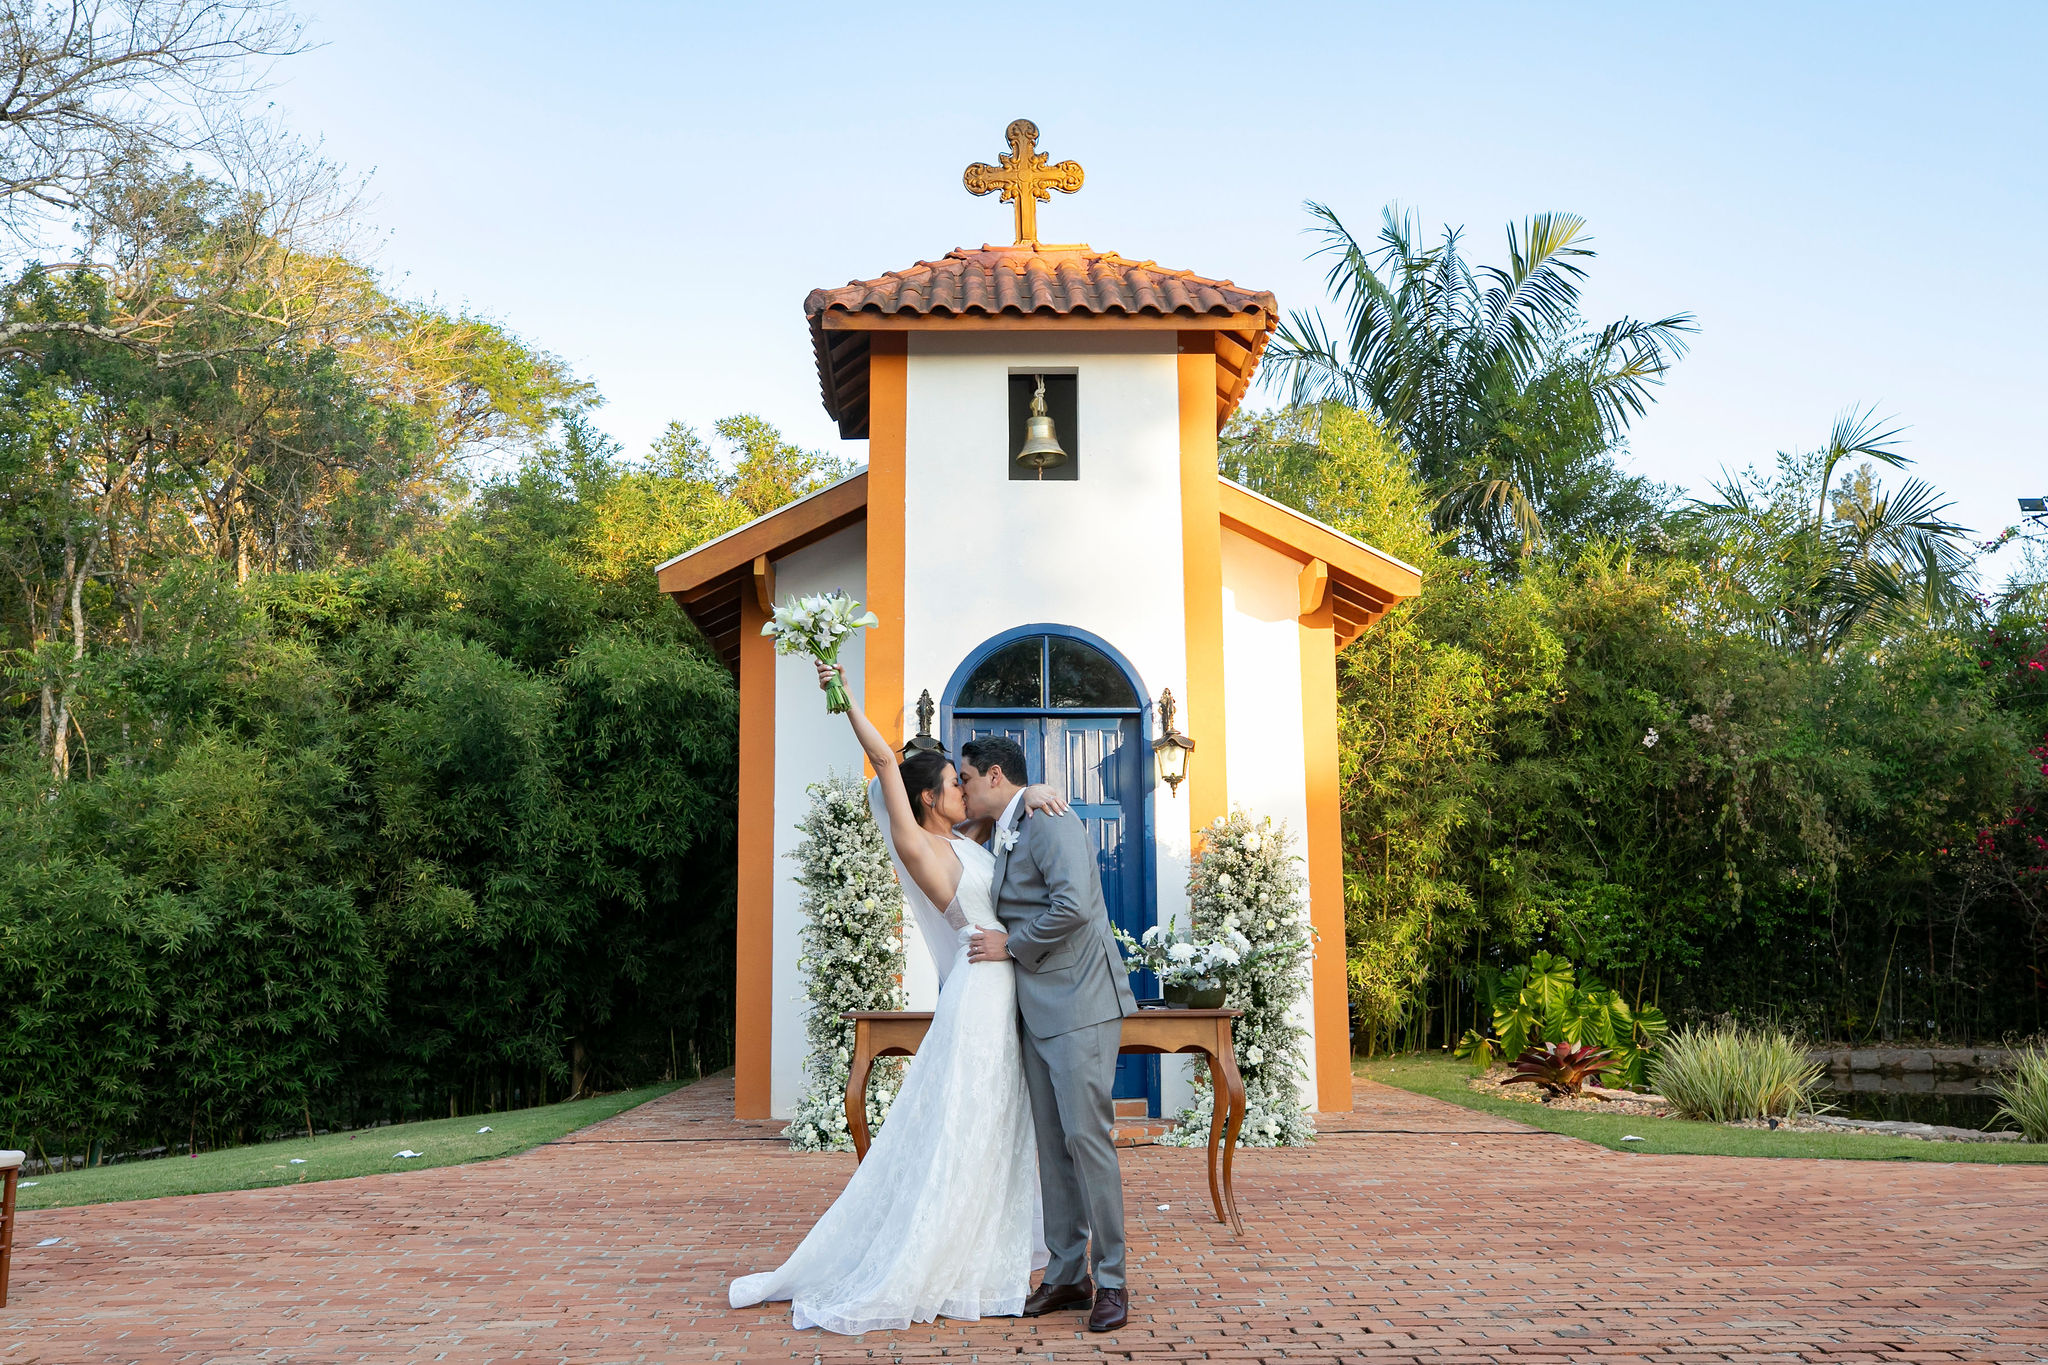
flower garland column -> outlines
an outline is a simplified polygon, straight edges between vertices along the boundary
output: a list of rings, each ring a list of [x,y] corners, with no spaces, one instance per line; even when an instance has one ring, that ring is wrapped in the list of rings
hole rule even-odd
[[[1214,936],[1236,948],[1241,961],[1219,973],[1228,985],[1228,1006],[1244,1011],[1233,1027],[1233,1045],[1245,1086],[1246,1114],[1239,1141],[1245,1146],[1300,1146],[1314,1141],[1315,1129],[1301,1092],[1308,1073],[1302,1044],[1308,1033],[1292,1017],[1308,991],[1312,936],[1307,925],[1301,859],[1291,851],[1292,835],[1284,823],[1237,810],[1210,824],[1188,881],[1194,937]],[[1213,1095],[1206,1073],[1199,1078],[1196,1105],[1180,1114],[1179,1127],[1169,1140],[1186,1146],[1207,1144]]]
[[[847,1011],[902,1010],[902,897],[879,829],[869,813],[866,784],[857,778],[835,776],[808,788],[812,801],[802,825],[803,838],[791,856],[798,862],[805,924],[800,932],[800,964],[810,1005],[806,1021],[806,1092],[784,1134],[795,1151],[844,1151],[852,1148],[845,1117],[845,1097],[853,1043],[853,1025],[839,1017]],[[901,1078],[902,1059],[878,1061],[869,1082],[868,1121],[871,1131],[879,1131]]]

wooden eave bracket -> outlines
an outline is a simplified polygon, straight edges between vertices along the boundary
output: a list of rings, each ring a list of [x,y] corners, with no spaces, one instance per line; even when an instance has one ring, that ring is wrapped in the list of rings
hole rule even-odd
[[[772,616],[775,610],[775,573],[773,565],[767,555],[763,554],[756,557],[752,562],[751,570],[752,586],[757,604],[764,615]]]
[[[1300,615],[1304,617],[1311,615],[1321,608],[1328,595],[1330,583],[1329,567],[1323,559],[1315,558],[1303,566],[1298,577],[1300,609]]]

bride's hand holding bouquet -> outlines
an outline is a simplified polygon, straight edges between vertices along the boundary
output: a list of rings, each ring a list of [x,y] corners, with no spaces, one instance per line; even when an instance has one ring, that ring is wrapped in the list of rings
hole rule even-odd
[[[840,647],[855,630],[879,626],[878,617],[840,590],[801,597],[779,604],[761,634],[773,637],[778,655],[807,654],[822,666],[835,666]],[[825,689],[828,714],[844,714],[849,710],[850,700],[839,675],[835,670]]]

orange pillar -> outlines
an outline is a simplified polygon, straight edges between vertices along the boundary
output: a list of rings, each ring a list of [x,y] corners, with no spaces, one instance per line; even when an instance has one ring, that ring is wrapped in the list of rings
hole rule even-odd
[[[1195,744],[1185,785],[1191,834],[1198,849],[1204,829],[1214,820],[1228,813],[1220,514],[1217,457],[1217,390],[1213,332],[1192,331],[1178,333],[1178,393],[1181,463],[1181,495],[1187,677],[1181,725]]]
[[[869,438],[866,573],[867,604],[880,621],[864,640],[865,666],[863,705],[886,741],[895,748],[904,742],[904,702],[907,389],[907,335],[879,332],[872,335],[869,365]]]
[[[1318,605],[1299,618],[1307,823],[1304,839],[1310,891],[1310,922],[1317,934],[1311,982],[1319,1110],[1345,1113],[1353,1108],[1341,817],[1337,708],[1336,656],[1333,607],[1326,589]]]
[[[774,882],[775,656],[772,640],[760,634],[767,618],[750,583],[741,588],[739,659],[739,719],[737,837],[738,870],[735,1011],[735,1115],[740,1118],[770,1118]]]

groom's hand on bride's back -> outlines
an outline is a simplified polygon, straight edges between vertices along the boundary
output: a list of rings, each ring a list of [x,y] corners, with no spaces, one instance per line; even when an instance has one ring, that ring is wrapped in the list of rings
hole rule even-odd
[[[1007,948],[1008,934],[998,930],[982,930],[971,935],[969,941],[968,961],[972,963],[1009,960],[1009,955]]]

